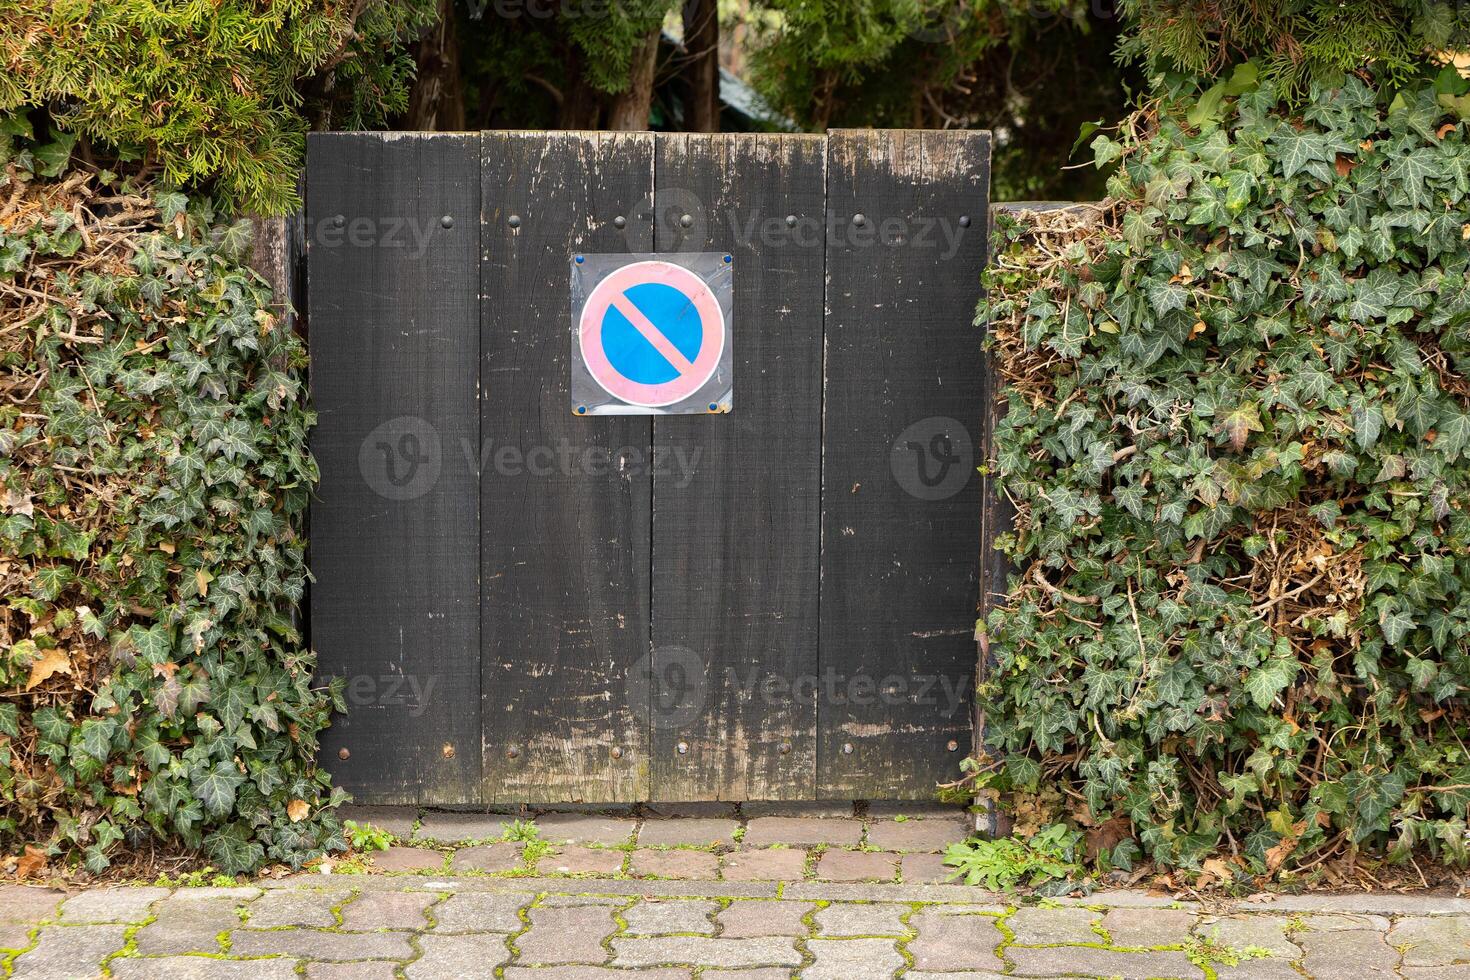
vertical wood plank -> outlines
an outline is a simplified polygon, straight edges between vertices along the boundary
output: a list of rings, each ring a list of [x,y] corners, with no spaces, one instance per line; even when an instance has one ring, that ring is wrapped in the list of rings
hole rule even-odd
[[[480,796],[479,610],[477,585],[479,538],[477,477],[458,447],[478,442],[479,137],[460,135],[313,134],[309,140],[307,198],[312,396],[319,420],[311,439],[322,477],[311,510],[311,638],[322,675],[344,676],[349,710],[323,735],[323,757],[339,784],[369,803],[473,803]]]
[[[954,778],[971,741],[981,506],[976,451],[986,400],[979,330],[972,324],[986,252],[989,134],[984,132],[834,131],[828,138],[827,299],[822,520],[821,649],[823,676],[832,675],[834,698],[823,698],[819,712],[819,793],[826,798],[926,798],[938,782]]]
[[[485,796],[488,801],[631,801],[647,798],[647,680],[651,495],[649,418],[633,416],[574,417],[567,394],[570,350],[569,262],[573,253],[652,250],[653,141],[649,133],[484,133],[482,364],[483,666]]]
[[[722,251],[734,256],[733,410],[730,414],[654,417],[654,442],[660,461],[654,475],[652,603],[654,658],[652,794],[664,800],[812,798],[815,790],[823,265],[824,139],[810,136],[658,134],[656,160],[656,246],[659,251]]]

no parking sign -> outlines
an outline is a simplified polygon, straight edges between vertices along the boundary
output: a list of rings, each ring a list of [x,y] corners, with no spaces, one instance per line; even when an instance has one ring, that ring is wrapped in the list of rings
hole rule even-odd
[[[705,414],[732,410],[732,353],[733,259],[725,253],[577,254],[571,264],[572,346],[570,390],[573,412],[580,415],[613,414]]]

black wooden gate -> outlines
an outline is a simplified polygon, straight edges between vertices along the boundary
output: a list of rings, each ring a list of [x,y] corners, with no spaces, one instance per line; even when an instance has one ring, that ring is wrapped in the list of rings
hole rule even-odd
[[[312,513],[311,639],[324,673],[343,677],[349,710],[325,735],[324,754],[340,782],[366,802],[436,803],[929,797],[971,747],[981,487],[975,472],[986,393],[974,309],[986,253],[989,135],[982,132],[837,131],[825,136],[611,133],[325,134],[310,138],[307,192],[308,315],[321,483]],[[734,260],[734,411],[719,415],[576,417],[569,408],[569,259],[574,252],[728,252]]]

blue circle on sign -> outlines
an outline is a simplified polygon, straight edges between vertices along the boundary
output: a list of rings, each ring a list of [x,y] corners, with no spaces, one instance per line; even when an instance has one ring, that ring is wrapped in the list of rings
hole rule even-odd
[[[698,310],[690,298],[678,289],[661,282],[645,282],[626,289],[624,296],[691,364],[697,360],[704,338],[704,332]],[[654,385],[667,383],[679,378],[680,372],[617,307],[608,308],[603,326],[602,339],[608,361],[622,376],[641,384]]]

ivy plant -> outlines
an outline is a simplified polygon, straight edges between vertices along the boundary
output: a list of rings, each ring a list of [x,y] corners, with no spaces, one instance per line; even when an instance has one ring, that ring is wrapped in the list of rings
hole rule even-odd
[[[332,809],[340,798],[313,760],[333,699],[312,683],[313,658],[303,646],[294,619],[307,580],[301,522],[317,469],[307,450],[303,346],[271,311],[269,287],[241,261],[250,226],[218,223],[208,204],[83,168],[66,171],[68,140],[34,140],[23,118],[0,121],[0,391],[0,776],[0,847],[39,839],[99,872],[121,841],[137,847],[151,837],[206,850],[215,865],[232,874],[269,861],[299,863],[343,842]]]
[[[990,738],[1005,756],[998,783],[1024,793],[1061,783],[1090,827],[1122,819],[1152,858],[1189,869],[1216,855],[1255,875],[1292,869],[1356,847],[1384,848],[1397,859],[1420,847],[1456,864],[1468,861],[1470,646],[1470,151],[1464,117],[1468,84],[1452,70],[1393,92],[1354,75],[1332,88],[1318,83],[1302,105],[1285,102],[1268,75],[1247,64],[1207,92],[1162,98],[1092,145],[1097,165],[1115,167],[1104,204],[1000,223],[1000,249],[981,311],[1007,384],[1006,414],[996,431],[996,480],[1018,509],[1014,531],[999,542],[1017,568],[1008,599],[982,624],[996,668],[980,694],[990,707]]]

